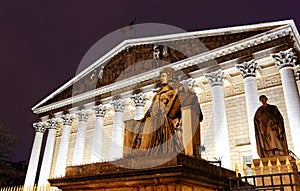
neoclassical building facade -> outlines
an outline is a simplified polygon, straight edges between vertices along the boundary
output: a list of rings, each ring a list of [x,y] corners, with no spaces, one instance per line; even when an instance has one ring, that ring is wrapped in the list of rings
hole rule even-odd
[[[299,94],[300,82],[299,56],[300,50],[300,37],[293,20],[282,21],[226,28],[125,40],[32,108],[33,112],[38,115],[39,120],[33,124],[35,135],[25,182],[25,186],[30,186],[34,184],[39,160],[43,159],[38,177],[38,185],[48,184],[48,178],[64,176],[66,166],[116,160],[128,154],[126,148],[132,144],[132,124],[143,117],[151,102],[161,69],[168,66],[174,68],[178,73],[180,81],[196,93],[204,118],[201,124],[199,150],[201,158],[212,161],[220,159],[224,168],[233,169],[236,164],[242,165],[252,159],[259,158],[257,154],[253,119],[255,112],[260,105],[258,97],[263,93],[269,98],[268,102],[278,107],[284,119],[289,150],[300,157],[300,102]],[[188,124],[189,118],[188,113],[184,112],[184,123]],[[45,147],[42,148],[43,139],[46,139]],[[40,156],[43,148],[44,154]],[[47,130],[47,136],[44,135]]]

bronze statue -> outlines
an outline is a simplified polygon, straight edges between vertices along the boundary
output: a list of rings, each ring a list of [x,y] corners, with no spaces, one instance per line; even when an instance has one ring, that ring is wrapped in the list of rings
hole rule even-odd
[[[191,127],[194,134],[193,141],[196,156],[197,148],[196,144],[200,144],[200,129],[199,123],[203,118],[199,103],[195,93],[191,91],[188,87],[179,83],[175,74],[175,70],[170,67],[160,70],[160,87],[153,99],[151,105],[138,125],[138,133],[134,141],[133,148],[142,151],[144,155],[150,155],[174,153],[180,153],[184,152],[183,143],[181,134],[184,129],[182,129],[182,118],[181,107],[188,105],[191,105],[194,113],[196,113],[197,119],[192,120],[197,120],[198,124],[196,127]]]
[[[268,98],[264,95],[261,95],[259,98],[262,104],[257,110],[254,117],[255,133],[256,138],[257,148],[258,155],[262,158],[277,156],[283,156],[288,155],[288,149],[285,131],[283,118],[280,112],[276,106],[267,103]]]

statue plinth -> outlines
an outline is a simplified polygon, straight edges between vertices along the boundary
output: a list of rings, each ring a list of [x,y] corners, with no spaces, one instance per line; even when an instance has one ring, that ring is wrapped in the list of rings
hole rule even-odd
[[[65,177],[49,179],[50,184],[63,190],[98,190],[100,189],[104,191],[134,191],[157,190],[175,191],[194,190],[204,190],[229,189],[229,183],[228,178],[235,178],[235,172],[219,167],[201,159],[197,159],[181,154],[179,154],[171,160],[155,167],[143,169],[133,169],[122,167],[122,164],[131,165],[136,164],[136,160],[142,162],[138,159],[121,159],[112,163],[108,162],[90,164],[78,166],[67,167]],[[150,158],[153,162],[157,160],[163,161],[164,156],[157,155]]]
[[[276,157],[263,158],[259,159],[255,159],[254,158],[253,163],[255,167],[254,170],[252,165],[251,169],[255,171],[255,175],[265,177],[263,181],[262,182],[262,178],[256,178],[256,185],[259,186],[265,185],[266,186],[276,185],[289,184],[300,184],[300,182],[299,175],[295,173],[299,171],[296,164],[296,160],[291,156],[274,156]],[[294,191],[295,190],[300,191],[300,187],[295,187]]]

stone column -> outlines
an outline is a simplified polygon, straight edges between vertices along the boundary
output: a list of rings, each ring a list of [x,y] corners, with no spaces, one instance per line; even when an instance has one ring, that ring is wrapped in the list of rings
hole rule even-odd
[[[294,152],[299,158],[300,154],[300,141],[299,137],[300,133],[300,101],[299,94],[295,78],[293,66],[294,68],[296,61],[297,58],[292,48],[290,49],[284,51],[280,51],[279,53],[272,55],[275,60],[280,72],[282,83],[283,90],[286,106],[287,112],[290,128],[291,135],[292,137],[292,141],[294,148]]]
[[[58,153],[57,159],[56,160],[55,177],[60,177],[65,175],[65,171],[67,159],[67,156],[69,141],[71,129],[71,125],[73,118],[70,114],[65,114],[67,115],[62,116],[63,123],[62,132]]]
[[[114,113],[115,113],[114,117],[114,121],[112,133],[112,142],[111,147],[110,160],[112,161],[123,157],[123,151],[124,139],[124,135],[125,125],[123,121],[123,112],[125,107],[124,104],[124,100],[118,99],[120,100],[116,100],[111,103],[114,109]]]
[[[45,131],[44,124],[41,122],[37,122],[39,123],[33,123],[33,127],[35,128],[35,136],[33,145],[31,153],[25,180],[24,187],[25,190],[30,187],[34,186],[37,169],[40,155],[41,148],[43,137]]]
[[[86,136],[86,132],[88,116],[88,112],[85,110],[81,110],[81,111],[77,113],[78,119],[79,120],[78,125],[78,130],[77,134],[76,139],[73,156],[72,165],[77,165],[82,164],[84,155],[84,149]]]
[[[104,159],[102,156],[103,135],[104,119],[104,117],[106,113],[106,107],[102,104],[95,107],[95,112],[96,116],[94,130],[94,134],[93,138],[91,154],[90,159],[90,163],[97,162],[104,160]]]
[[[230,150],[227,123],[226,112],[224,94],[223,85],[224,73],[220,70],[219,70],[205,75],[207,79],[208,79],[212,89],[212,94],[213,114],[214,124],[215,144],[216,158],[221,159],[222,163],[222,166],[226,168],[231,169]]]
[[[143,118],[144,117],[144,113],[145,99],[145,94],[141,93],[137,93],[139,94],[135,94],[130,98],[134,101],[136,110],[135,112],[135,116],[134,118],[135,120],[139,120]]]
[[[248,62],[245,62],[242,64],[236,66],[240,71],[243,77],[244,81],[245,95],[246,99],[247,111],[248,124],[249,130],[249,134],[252,152],[252,158],[259,158],[257,151],[257,147],[256,142],[254,124],[254,116],[257,109],[260,106],[259,101],[257,86],[256,79],[256,75],[257,63],[253,60],[252,60]]]
[[[48,132],[48,134],[42,162],[41,167],[38,183],[39,186],[42,186],[48,184],[48,179],[50,175],[51,166],[52,162],[54,148],[55,140],[57,126],[57,120],[55,119],[49,119],[48,121],[47,119],[48,128],[47,126]]]

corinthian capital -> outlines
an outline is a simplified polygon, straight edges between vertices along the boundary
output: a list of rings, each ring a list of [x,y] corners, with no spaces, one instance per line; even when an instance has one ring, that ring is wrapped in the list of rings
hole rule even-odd
[[[106,113],[106,106],[105,106],[101,104],[99,105],[94,108],[95,110],[96,117],[104,117]]]
[[[62,116],[63,121],[63,125],[71,125],[71,124],[73,120],[73,116],[69,114],[66,114]]]
[[[144,106],[146,101],[145,98],[145,94],[141,93],[137,93],[139,94],[135,94],[131,96],[131,98],[134,102],[136,107],[139,106],[145,107]]]
[[[290,49],[288,49],[284,51],[280,51],[280,52],[276,54],[272,54],[272,56],[276,61],[276,63],[279,68],[280,69],[286,67],[294,67],[297,59],[297,57],[295,53],[291,47]]]
[[[212,87],[215,86],[222,86],[223,84],[223,79],[225,78],[224,76],[224,72],[220,71],[222,70],[218,70],[207,74],[205,74],[205,76],[209,81],[209,82]]]
[[[46,129],[45,129],[44,125],[46,125],[42,122],[36,122],[38,123],[33,123],[33,127],[35,128],[35,132],[39,132],[44,133]]]
[[[111,103],[113,107],[115,112],[123,112],[125,107],[124,100],[120,99],[116,100],[115,100],[111,102]]]
[[[53,118],[50,119],[46,121],[49,129],[56,129],[58,126],[58,124],[57,121],[58,123],[57,119]]]
[[[250,77],[255,77],[256,75],[257,64],[254,59],[253,60],[245,62],[241,63],[243,64],[236,65],[236,66],[240,71],[243,77],[244,78],[248,77],[252,76]]]
[[[77,113],[78,119],[79,121],[83,121],[87,122],[88,118],[88,114],[87,110],[83,110],[85,109],[81,110]]]

